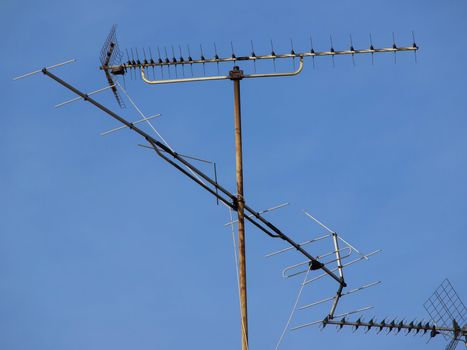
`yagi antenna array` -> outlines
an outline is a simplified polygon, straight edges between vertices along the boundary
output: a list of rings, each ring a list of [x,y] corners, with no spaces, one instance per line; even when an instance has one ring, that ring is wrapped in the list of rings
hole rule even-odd
[[[393,43],[391,47],[381,48],[374,48],[370,34],[370,47],[363,49],[355,49],[351,35],[349,48],[345,50],[335,50],[331,36],[330,41],[330,48],[326,51],[315,51],[311,37],[310,40],[310,50],[305,52],[296,52],[291,39],[291,51],[286,53],[276,53],[271,40],[271,52],[267,54],[257,55],[251,41],[251,52],[247,55],[238,56],[234,51],[233,45],[231,42],[232,52],[230,56],[219,57],[215,42],[213,46],[214,51],[212,57],[206,57],[202,46],[200,44],[199,57],[193,58],[189,45],[184,53],[182,47],[178,45],[178,54],[176,54],[172,45],[170,56],[165,46],[162,55],[159,46],[157,49],[158,57],[152,56],[153,50],[142,50],[144,55],[140,58],[138,49],[127,51],[127,58],[125,62],[120,62],[123,56],[118,49],[115,32],[114,26],[102,50],[100,69],[104,71],[111,85],[113,80],[110,75],[124,75],[129,72],[133,75],[134,70],[139,70],[143,81],[149,84],[160,84],[201,81],[231,79],[231,75],[219,75],[219,64],[224,63],[230,63],[234,65],[244,62],[254,62],[254,74],[243,74],[241,78],[278,77],[298,75],[303,70],[304,59],[312,57],[313,61],[316,57],[331,56],[334,62],[334,56],[346,55],[351,56],[354,65],[354,55],[365,54],[394,53],[405,51],[415,52],[419,49],[414,38],[411,45],[402,47],[396,45],[393,33]],[[260,74],[256,73],[256,62],[271,60],[275,63],[276,60],[292,60],[295,69],[290,72],[275,73],[266,73]],[[218,75],[212,76],[206,76],[206,64],[216,64]],[[193,68],[197,65],[203,65],[203,76],[194,77]],[[185,79],[185,67],[190,65],[191,77]],[[174,67],[175,79],[170,79],[170,67]],[[182,67],[182,78],[178,78],[177,67]],[[160,79],[156,79],[155,68],[160,68]],[[147,73],[148,69],[152,69],[153,79],[149,78]],[[164,79],[164,68],[167,68],[168,79]],[[299,67],[295,68],[295,59],[299,59]]]
[[[384,331],[386,335],[392,332],[399,334],[402,330],[404,335],[429,335],[429,340],[441,334],[448,342],[444,350],[454,350],[459,342],[463,341],[467,347],[467,309],[455,291],[450,281],[446,279],[441,284],[424,304],[424,306],[432,321],[426,322],[422,320],[418,321],[414,320],[410,322],[395,318],[389,321],[387,318],[379,321],[374,317],[367,321],[361,317],[353,321],[346,318],[350,315],[358,314],[371,309],[373,306],[368,306],[337,315],[333,315],[334,309],[323,319],[296,326],[290,330],[298,330],[309,326],[320,325],[323,329],[328,325],[335,325],[339,331],[345,327],[352,328],[354,332],[358,330],[363,330],[367,333],[374,329],[378,335]],[[324,299],[299,307],[298,310],[304,310],[326,302],[333,302],[333,307],[339,299],[335,296]],[[340,297],[371,287],[380,283],[380,280],[348,291],[340,294]],[[306,285],[306,279],[302,286]]]

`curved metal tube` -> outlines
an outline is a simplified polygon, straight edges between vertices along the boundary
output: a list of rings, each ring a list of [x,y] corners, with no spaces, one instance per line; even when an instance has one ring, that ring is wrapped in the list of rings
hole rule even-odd
[[[141,66],[141,75],[144,82],[148,84],[158,85],[159,84],[167,84],[174,83],[191,82],[206,81],[230,79],[230,76],[214,76],[191,78],[170,79],[162,80],[149,80],[145,74],[145,70],[144,66]],[[243,78],[250,78],[273,77],[278,77],[293,76],[297,75],[301,73],[303,69],[303,56],[300,56],[300,61],[298,69],[292,72],[277,73],[257,74],[252,74],[244,75]]]
[[[251,78],[270,77],[276,77],[293,76],[297,75],[301,73],[303,69],[303,56],[300,56],[300,60],[298,69],[292,72],[282,73],[276,73],[258,74],[254,74],[244,75],[244,78]]]
[[[363,256],[359,258],[357,258],[347,263],[342,265],[342,267],[346,267],[354,264],[365,259],[366,260],[368,260],[369,257],[378,253],[381,252],[381,249],[374,251]],[[326,276],[326,272],[322,274],[317,276],[304,282],[305,285],[313,282],[316,280],[321,279],[321,278]],[[335,272],[339,269],[338,268],[334,268],[334,269],[329,270],[334,273]]]

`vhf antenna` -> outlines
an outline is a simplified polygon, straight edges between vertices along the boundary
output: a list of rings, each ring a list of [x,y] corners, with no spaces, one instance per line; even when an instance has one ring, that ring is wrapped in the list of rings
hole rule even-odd
[[[76,94],[78,98],[90,103],[145,139],[156,154],[207,191],[232,210],[237,211],[239,266],[239,276],[242,332],[242,350],[248,350],[248,333],[247,310],[245,239],[245,220],[251,223],[270,237],[284,240],[290,247],[306,257],[309,271],[321,270],[339,284],[338,294],[342,293],[347,284],[339,269],[330,269],[316,257],[270,222],[263,217],[261,212],[256,211],[245,203],[243,188],[243,168],[240,96],[240,79],[293,76],[301,74],[306,57],[315,57],[342,55],[368,54],[408,51],[417,52],[418,46],[414,43],[407,47],[396,47],[376,49],[372,46],[368,49],[356,50],[352,46],[350,50],[337,51],[332,48],[328,51],[318,52],[311,47],[310,52],[298,53],[292,48],[291,53],[276,54],[271,41],[272,52],[268,55],[258,55],[253,51],[250,56],[237,56],[232,48],[232,56],[220,58],[215,47],[215,58],[206,58],[201,50],[201,59],[193,59],[189,50],[187,59],[183,58],[182,49],[178,60],[174,53],[171,61],[164,46],[165,58],[161,57],[159,47],[157,49],[159,56],[156,60],[152,57],[152,50],[149,50],[150,57],[146,57],[141,63],[137,50],[135,55],[131,48],[131,59],[126,49],[128,59],[126,63],[120,63],[122,56],[116,38],[114,25],[101,52],[101,64],[100,69],[104,71],[109,86],[106,88],[112,90],[119,105],[123,108],[123,103],[116,89],[117,85],[126,93],[114,77],[139,70],[143,81],[151,85],[214,80],[232,80],[234,89],[234,116],[235,130],[237,194],[233,194],[208,175],[189,162],[186,157],[176,152],[169,146],[161,142],[144,131],[135,124],[151,119],[138,111],[144,118],[132,123],[93,99],[90,95],[105,90],[101,89],[88,93],[83,92],[50,72],[50,69],[72,62],[70,61],[41,69],[16,78],[22,78],[33,74],[42,73]],[[272,60],[274,64],[277,59],[286,60],[299,60],[299,67],[290,72],[244,74],[236,62],[251,61],[256,62]],[[190,65],[190,72],[193,66],[202,65],[204,77],[178,78],[177,65]],[[205,76],[205,65],[212,64],[229,63],[234,65],[227,75]],[[162,79],[149,80],[145,72],[149,68],[154,69],[160,67]],[[175,68],[176,79],[170,79],[170,66]],[[167,67],[169,79],[163,79],[163,67]],[[127,96],[134,106],[133,101]]]
[[[330,41],[331,48],[327,51],[315,51],[312,46],[309,52],[296,52],[291,38],[291,51],[287,53],[275,53],[271,40],[271,54],[257,55],[251,41],[251,54],[247,56],[237,56],[234,51],[233,43],[231,43],[232,53],[230,57],[219,57],[215,43],[214,46],[214,57],[206,58],[201,46],[200,58],[194,59],[188,53],[188,60],[184,59],[180,49],[180,57],[178,61],[174,56],[172,60],[144,62],[129,61],[115,65],[103,64],[99,68],[108,74],[123,75],[128,70],[139,70],[143,81],[148,84],[155,85],[220,80],[229,80],[233,81],[234,99],[234,113],[236,160],[237,204],[236,208],[238,219],[238,249],[240,276],[240,293],[242,336],[242,350],[248,350],[247,288],[246,283],[246,271],[244,211],[245,205],[243,182],[243,161],[240,94],[240,82],[243,79],[294,76],[302,72],[305,58],[314,58],[331,55],[334,67],[334,56],[351,55],[354,64],[354,55],[365,54],[372,54],[372,59],[375,53],[396,53],[402,51],[416,52],[418,48],[415,41],[408,47],[398,47],[395,42],[393,34],[393,46],[386,48],[374,48],[372,42],[370,48],[364,49],[355,49],[350,37],[350,48],[346,50],[335,50],[331,36]],[[190,65],[190,69],[196,65],[203,65],[203,76],[187,78],[165,79],[149,79],[146,73],[147,69],[157,67],[164,68]],[[274,73],[256,73],[256,62],[272,60],[274,64]],[[289,72],[275,72],[275,61],[280,60],[292,60],[294,70]],[[245,74],[237,64],[253,61],[255,73]],[[219,63],[230,63],[234,65],[227,75],[219,75]],[[208,63],[217,65],[218,75],[205,76],[205,67]],[[339,294],[346,285],[342,274],[339,278],[340,284]],[[295,70],[295,59],[299,59],[299,66]],[[112,56],[111,47],[109,46],[108,53]]]

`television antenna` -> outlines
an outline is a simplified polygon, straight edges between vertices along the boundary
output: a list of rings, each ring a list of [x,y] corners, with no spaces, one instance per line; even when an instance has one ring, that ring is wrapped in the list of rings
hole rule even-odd
[[[354,55],[367,54],[392,53],[403,51],[417,52],[418,48],[413,37],[412,45],[404,47],[397,47],[393,33],[393,42],[392,47],[384,48],[375,48],[370,34],[370,47],[366,49],[355,49],[351,35],[349,50],[335,50],[331,36],[330,41],[331,45],[329,51],[314,51],[312,39],[310,37],[310,50],[306,52],[296,52],[291,39],[291,51],[287,53],[276,53],[271,41],[271,53],[264,55],[257,55],[251,42],[251,55],[243,56],[236,56],[231,42],[232,52],[230,57],[220,57],[217,52],[217,48],[214,43],[214,57],[206,58],[201,46],[199,59],[193,59],[189,47],[184,59],[181,47],[179,47],[179,57],[177,58],[172,45],[172,55],[170,59],[165,48],[165,59],[160,56],[155,60],[152,56],[152,50],[148,50],[151,55],[147,57],[144,49],[144,60],[139,58],[136,48],[137,57],[127,55],[127,61],[119,64],[110,64],[119,53],[116,39],[107,41],[102,51],[107,53],[102,56],[100,69],[104,71],[108,79],[110,85],[115,85],[109,75],[124,75],[129,71],[139,70],[143,81],[148,84],[153,85],[195,82],[218,80],[229,80],[233,81],[234,99],[234,114],[236,157],[236,171],[237,193],[236,204],[237,217],[240,278],[240,294],[242,333],[242,350],[248,350],[247,288],[246,283],[246,269],[244,211],[245,203],[243,185],[243,160],[240,93],[240,81],[244,79],[295,76],[302,72],[304,64],[304,59],[328,56],[332,57],[333,65],[335,56],[346,55],[351,56],[354,63]],[[295,58],[299,60],[298,68],[288,72],[258,73],[245,74],[237,64],[250,61],[254,63],[256,72],[256,62],[271,60],[275,63],[276,60],[292,60],[295,69]],[[232,63],[234,68],[225,75],[219,75],[206,76],[205,64],[216,64],[218,73],[220,63]],[[185,66],[189,66],[192,77],[178,78],[177,67],[181,67],[184,76]],[[154,68],[160,68],[161,79],[149,79],[146,72],[151,68],[155,77]],[[163,79],[164,66],[170,72],[170,68],[174,67],[176,79]],[[193,68],[197,65],[202,65],[204,76],[194,77]],[[346,285],[342,275],[338,279],[341,291]],[[115,26],[108,37],[115,38]]]
[[[417,52],[418,48],[414,40],[410,46],[398,47],[393,37],[392,47],[382,48],[374,48],[370,35],[370,47],[366,49],[355,49],[351,37],[349,50],[335,50],[330,37],[331,48],[327,51],[315,51],[312,42],[309,52],[296,52],[291,41],[291,51],[287,53],[276,53],[271,42],[271,53],[266,55],[256,55],[252,44],[252,53],[247,56],[237,56],[233,49],[230,57],[219,57],[215,44],[215,55],[211,58],[205,58],[202,46],[200,59],[192,59],[189,46],[187,59],[183,58],[182,49],[179,48],[180,57],[176,59],[173,47],[171,60],[165,48],[165,59],[162,58],[158,48],[159,58],[155,61],[150,48],[147,55],[143,48],[144,59],[140,59],[138,50],[131,50],[131,57],[127,49],[127,62],[120,63],[123,56],[117,43],[115,26],[113,26],[101,51],[100,60],[101,64],[100,69],[104,71],[109,86],[87,93],[78,89],[51,72],[52,69],[75,61],[71,60],[14,78],[15,80],[36,74],[42,73],[76,94],[76,98],[57,105],[61,106],[81,99],[90,103],[122,124],[121,128],[128,128],[143,137],[156,154],[214,196],[219,201],[231,209],[237,212],[239,272],[242,337],[242,350],[248,350],[248,331],[245,242],[245,220],[251,223],[269,236],[282,239],[293,249],[306,257],[308,266],[307,271],[321,270],[338,284],[337,301],[347,285],[341,269],[331,270],[305,248],[283,232],[264,217],[260,212],[253,209],[245,202],[243,187],[243,160],[240,95],[240,81],[245,79],[295,76],[301,74],[306,59],[319,57],[330,56],[334,62],[334,56],[350,55],[354,61],[354,55],[367,54],[394,53],[405,51]],[[118,76],[125,76],[129,71],[132,75],[138,69],[144,82],[152,85],[219,80],[229,80],[233,81],[234,99],[234,118],[235,132],[237,193],[233,194],[218,183],[216,175],[214,179],[192,164],[188,157],[174,151],[157,132],[159,140],[150,135],[136,125],[142,122],[148,122],[153,116],[147,117],[140,111],[117,80]],[[142,118],[134,122],[129,121],[95,100],[92,95],[110,88],[120,107],[125,107],[117,87],[125,93]],[[238,64],[249,61],[253,62],[256,70],[256,62],[271,60],[274,64],[274,72],[245,74]],[[232,63],[233,67],[226,75],[205,76],[205,65],[216,64],[219,72],[219,63]],[[294,69],[288,72],[276,72],[275,65],[276,60],[287,60],[292,62]],[[161,79],[149,79],[146,71],[152,69],[155,78],[155,68],[160,68]],[[192,66],[202,66],[204,75],[194,77]],[[191,78],[184,77],[186,66],[190,66]],[[175,72],[176,79],[169,78],[171,67]],[[177,67],[182,67],[182,78],[178,78]],[[168,69],[169,79],[164,79],[164,68]],[[299,60],[299,67],[295,68],[295,59]],[[337,247],[334,254],[339,255],[340,251]],[[338,243],[337,236],[333,236],[333,241]],[[104,135],[119,130],[112,129]]]

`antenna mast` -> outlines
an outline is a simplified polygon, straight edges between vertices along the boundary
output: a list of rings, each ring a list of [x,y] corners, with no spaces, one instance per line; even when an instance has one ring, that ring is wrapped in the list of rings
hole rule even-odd
[[[242,350],[248,350],[248,329],[247,306],[246,264],[244,208],[245,203],[243,193],[243,160],[242,139],[241,116],[240,85],[240,81],[244,73],[236,65],[230,72],[230,78],[233,82],[234,92],[234,114],[235,136],[236,158],[237,201],[238,227],[239,278],[239,286],[241,314],[242,340]]]

